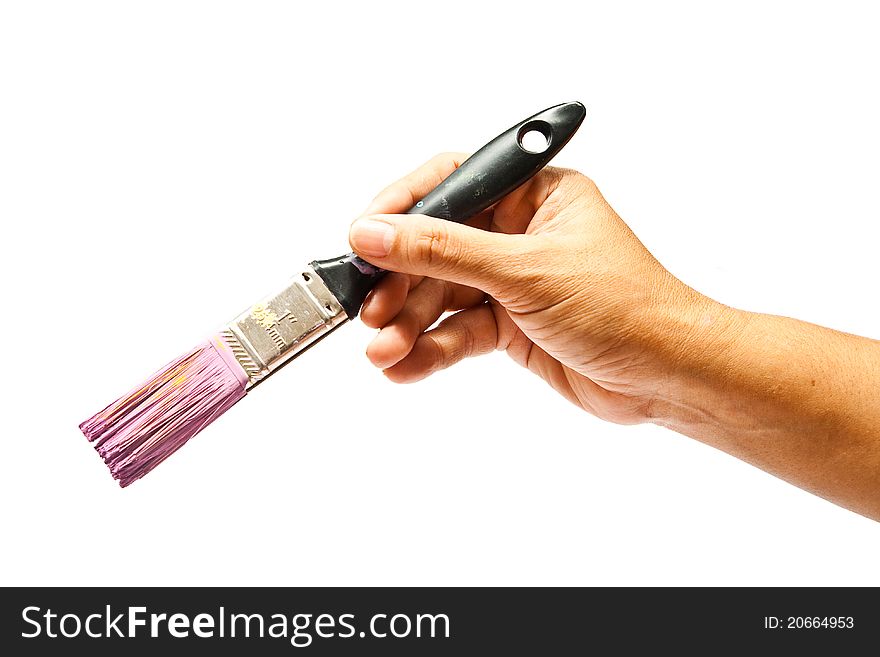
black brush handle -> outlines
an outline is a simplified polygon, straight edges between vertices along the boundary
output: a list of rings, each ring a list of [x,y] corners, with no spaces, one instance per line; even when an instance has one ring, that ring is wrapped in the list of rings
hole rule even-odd
[[[585,108],[579,101],[553,106],[518,123],[488,143],[462,163],[455,171],[407,212],[409,214],[422,214],[451,221],[462,222],[486,209],[514,190],[536,174],[554,157],[576,132],[585,117]],[[311,266],[342,305],[350,319],[356,317],[364,300],[371,289],[387,272],[366,262],[351,252],[336,258],[312,262]],[[541,133],[548,144],[542,152],[531,152],[524,147],[522,141],[524,135],[533,131]]]

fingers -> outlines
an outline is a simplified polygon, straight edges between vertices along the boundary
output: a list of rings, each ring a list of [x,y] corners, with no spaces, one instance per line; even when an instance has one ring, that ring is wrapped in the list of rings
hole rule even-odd
[[[528,269],[536,244],[534,236],[500,234],[421,215],[375,215],[357,220],[351,225],[349,241],[356,253],[373,264],[394,271],[446,280],[481,289],[495,296],[509,296],[509,284],[518,272]]]
[[[529,181],[506,196],[496,205],[491,226],[491,230],[504,233],[515,234],[527,232],[535,214],[559,183],[563,176],[562,170],[551,167],[546,167]]]
[[[474,305],[482,301],[484,295],[480,290],[454,285],[434,279],[425,279],[409,296],[400,312],[385,326],[367,348],[367,356],[376,367],[389,368],[407,356],[418,338],[427,328],[436,322],[445,311]]]
[[[497,343],[497,323],[493,309],[487,302],[478,306],[461,311],[447,318],[434,329],[420,335],[415,342],[412,349],[404,359],[384,371],[385,375],[391,380],[398,383],[409,383],[423,379],[432,373],[446,368],[466,358],[485,354],[495,350]]]
[[[370,292],[361,308],[360,315],[362,322],[370,328],[381,328],[397,315],[402,309],[410,291],[418,286],[423,278],[392,272],[385,276],[375,288]]]
[[[452,173],[469,156],[464,153],[450,153],[437,155],[420,167],[387,187],[374,198],[364,214],[405,212]],[[422,280],[422,276],[407,276],[392,272],[380,282],[367,298],[361,310],[361,319],[368,326],[375,328],[382,327],[398,314],[404,305],[408,293],[417,287]],[[470,219],[467,224],[489,230],[492,218],[489,210]]]
[[[415,170],[387,187],[376,196],[365,211],[364,215],[383,213],[401,213],[411,208],[420,199],[429,193],[456,169],[469,156],[464,153],[443,153],[437,155]]]
[[[372,328],[381,328],[397,315],[403,307],[408,293],[418,287],[424,277],[391,272],[382,279],[367,298],[361,309],[361,319],[368,326]],[[466,223],[484,230],[488,229],[492,219],[491,213],[485,212],[469,219]]]

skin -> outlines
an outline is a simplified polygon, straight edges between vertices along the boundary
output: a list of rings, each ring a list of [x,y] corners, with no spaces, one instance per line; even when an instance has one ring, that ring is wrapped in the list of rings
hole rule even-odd
[[[419,215],[399,215],[437,185],[467,157],[463,154],[442,154],[381,192],[350,229],[350,245],[365,260],[392,271],[367,298],[361,312],[363,322],[380,331],[367,348],[367,357],[395,383],[415,382],[471,356],[502,350],[584,410],[608,421],[625,424],[652,422],[707,443],[824,498],[878,521],[880,516],[880,342],[791,319],[736,310],[704,296],[674,277],[652,256],[601,195],[594,183],[578,172],[550,167],[465,226]],[[453,313],[431,329],[444,313]]]

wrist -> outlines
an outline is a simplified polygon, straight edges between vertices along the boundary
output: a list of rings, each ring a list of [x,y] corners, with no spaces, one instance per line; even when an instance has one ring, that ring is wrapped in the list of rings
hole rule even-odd
[[[697,424],[703,425],[717,421],[713,409],[717,403],[717,393],[725,386],[724,377],[730,369],[751,314],[722,304],[680,283],[679,287],[661,308],[654,332],[656,376],[652,395],[646,411],[646,421],[682,431],[689,425]]]

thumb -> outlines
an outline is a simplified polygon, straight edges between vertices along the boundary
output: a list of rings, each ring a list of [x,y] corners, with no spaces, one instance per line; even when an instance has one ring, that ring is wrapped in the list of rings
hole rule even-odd
[[[522,265],[527,245],[525,236],[491,232],[452,222],[423,215],[373,215],[356,220],[351,226],[349,240],[354,251],[367,261],[388,270],[441,279],[478,288],[494,296],[510,282],[515,269],[511,263]]]

